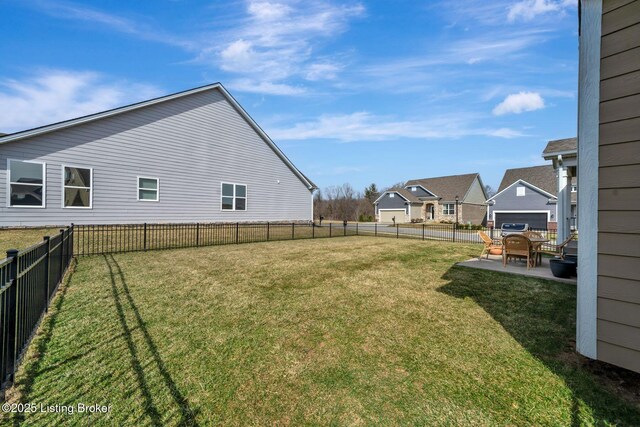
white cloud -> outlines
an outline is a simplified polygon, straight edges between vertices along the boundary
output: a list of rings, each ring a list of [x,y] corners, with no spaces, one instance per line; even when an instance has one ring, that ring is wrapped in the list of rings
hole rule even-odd
[[[568,8],[575,8],[577,4],[577,0],[522,0],[509,7],[507,17],[510,22],[516,21],[517,20],[530,21],[538,16],[552,12],[561,12]]]
[[[0,80],[0,132],[13,132],[81,116],[106,110],[133,102],[155,97],[161,94],[159,90],[151,86],[121,81],[113,81],[100,74],[93,72],[75,72],[59,70],[45,70],[32,77],[21,81],[13,80]]]
[[[265,93],[271,93],[274,86],[286,86],[284,81],[293,78],[301,78],[311,81],[334,79],[342,68],[336,61],[329,59],[320,62],[315,59],[315,53],[320,43],[338,35],[346,30],[348,21],[364,13],[364,7],[357,3],[350,5],[313,1],[301,3],[281,1],[277,2],[249,1],[246,4],[246,17],[225,33],[215,35],[216,41],[209,46],[202,49],[199,60],[213,63],[221,69],[235,74],[245,81],[252,81],[252,85],[239,85],[240,90],[248,86],[255,93],[261,88],[265,88]],[[299,94],[298,90],[291,94]]]
[[[268,133],[276,140],[294,140],[327,139],[345,142],[362,141],[380,141],[405,138],[412,139],[425,139],[456,138],[468,136],[488,136],[504,138],[512,138],[524,135],[516,130],[504,128],[497,129],[483,128],[471,128],[465,125],[465,118],[460,115],[453,117],[439,117],[428,120],[395,120],[389,117],[374,115],[368,112],[356,112],[351,114],[337,115],[323,115],[315,120],[298,123],[289,128],[270,129]]]
[[[521,92],[509,95],[493,109],[493,114],[498,116],[508,114],[519,114],[523,112],[532,111],[544,108],[545,106],[544,100],[540,94],[536,92]]]
[[[264,81],[257,81],[249,79],[238,79],[232,81],[228,84],[229,88],[234,90],[251,93],[274,95],[296,96],[305,94],[307,92],[305,88],[290,85],[282,83],[275,83]]]
[[[52,16],[59,18],[88,22],[108,27],[116,31],[127,34],[133,35],[144,40],[157,42],[179,47],[190,50],[196,49],[193,41],[165,32],[158,28],[155,28],[145,23],[133,20],[120,16],[100,11],[86,6],[68,2],[54,2],[46,0],[39,0],[34,3],[39,10]]]

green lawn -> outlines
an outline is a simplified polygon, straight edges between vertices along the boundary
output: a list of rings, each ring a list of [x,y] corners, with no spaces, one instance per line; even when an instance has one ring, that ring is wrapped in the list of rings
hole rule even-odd
[[[381,425],[640,425],[640,409],[610,392],[571,352],[574,337],[575,286],[453,266],[454,262],[478,255],[478,246],[366,237],[261,243],[81,258],[69,284],[63,288],[28,355],[9,398],[13,402],[73,405],[78,403],[112,405],[108,415],[27,414],[3,420],[32,426],[61,424],[72,425]]]
[[[14,228],[0,228],[0,259],[4,258],[8,249],[24,249],[42,241],[44,236],[48,235],[52,236],[59,233],[60,227],[44,228]]]

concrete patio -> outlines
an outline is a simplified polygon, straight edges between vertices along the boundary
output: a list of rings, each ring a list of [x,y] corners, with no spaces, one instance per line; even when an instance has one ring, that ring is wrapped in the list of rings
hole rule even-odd
[[[476,257],[469,260],[457,263],[457,265],[465,267],[515,274],[568,283],[576,285],[577,279],[574,277],[567,279],[557,278],[552,275],[549,265],[549,258],[542,257],[542,264],[532,268],[527,269],[525,261],[510,261],[505,268],[503,267],[501,255],[489,255],[488,259],[484,257],[480,260]]]

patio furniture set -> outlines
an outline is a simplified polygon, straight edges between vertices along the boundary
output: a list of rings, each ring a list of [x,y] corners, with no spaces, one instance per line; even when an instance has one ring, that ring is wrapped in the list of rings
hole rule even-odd
[[[542,264],[542,257],[544,253],[555,258],[550,261],[550,266],[553,274],[557,277],[569,277],[575,274],[576,260],[565,254],[565,247],[576,237],[572,234],[564,241],[559,244],[551,244],[549,239],[539,232],[531,231],[527,231],[505,235],[502,239],[493,239],[483,231],[477,232],[485,245],[479,257],[480,260],[484,255],[488,259],[489,254],[502,256],[503,267],[506,267],[507,263],[512,260],[522,260],[526,261],[527,269],[534,268]]]

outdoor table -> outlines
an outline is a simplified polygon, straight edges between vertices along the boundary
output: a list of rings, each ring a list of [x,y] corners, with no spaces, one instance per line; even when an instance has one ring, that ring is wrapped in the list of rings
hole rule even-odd
[[[529,239],[532,244],[534,251],[536,255],[535,259],[536,267],[538,264],[538,258],[540,258],[540,264],[541,262],[541,255],[538,251],[542,244],[550,242],[550,239],[546,238],[542,238],[530,237]]]

